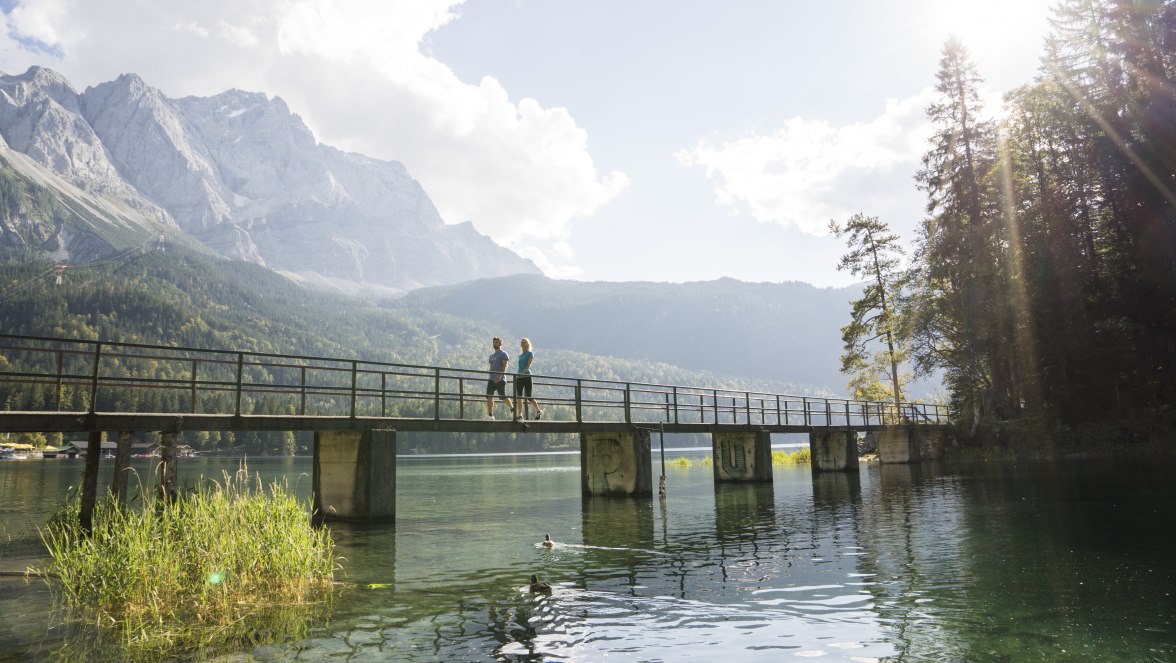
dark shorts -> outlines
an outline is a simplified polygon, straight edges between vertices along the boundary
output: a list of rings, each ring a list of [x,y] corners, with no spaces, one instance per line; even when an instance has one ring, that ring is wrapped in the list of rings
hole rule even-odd
[[[514,385],[514,396],[520,396],[531,397],[532,393],[532,378],[529,376],[519,376],[515,378]]]
[[[505,380],[487,380],[486,395],[491,396],[495,393],[501,396],[505,397]]]

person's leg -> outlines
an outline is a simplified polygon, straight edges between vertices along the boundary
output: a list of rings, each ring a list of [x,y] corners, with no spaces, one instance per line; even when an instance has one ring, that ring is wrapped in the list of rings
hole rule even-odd
[[[526,401],[529,400],[534,411],[534,419],[540,419],[541,411],[537,402],[533,397],[533,385],[532,378],[529,376],[524,379],[522,389],[522,397],[519,403],[520,410],[526,411]]]
[[[495,388],[495,381],[488,381],[486,390],[487,410],[487,417],[493,417],[493,408]]]

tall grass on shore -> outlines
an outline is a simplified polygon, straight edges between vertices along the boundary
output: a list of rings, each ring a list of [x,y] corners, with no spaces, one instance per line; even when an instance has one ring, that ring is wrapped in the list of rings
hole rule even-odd
[[[296,500],[285,481],[264,485],[244,467],[232,475],[225,471],[223,481],[203,480],[188,494],[167,502],[151,491],[145,491],[139,508],[121,508],[109,501],[100,502],[94,514],[92,535],[85,537],[77,523],[77,499],[42,528],[42,538],[51,557],[46,571],[58,576],[60,597],[74,615],[97,626],[105,633],[117,632],[131,659],[197,651],[233,651],[235,646],[256,646],[258,633],[289,627],[298,618],[291,619],[291,610],[304,605],[310,614],[329,601],[336,560],[329,531],[311,527],[307,507]]]
[[[772,451],[772,465],[782,465],[805,464],[811,462],[811,454],[809,448],[803,448],[791,453],[783,450]],[[687,468],[694,466],[711,467],[713,463],[711,455],[693,459],[683,456],[666,462],[672,467]]]
[[[772,452],[772,461],[773,465],[783,465],[806,464],[811,463],[811,452],[809,448],[805,447],[792,452],[788,452],[783,450],[777,450]]]

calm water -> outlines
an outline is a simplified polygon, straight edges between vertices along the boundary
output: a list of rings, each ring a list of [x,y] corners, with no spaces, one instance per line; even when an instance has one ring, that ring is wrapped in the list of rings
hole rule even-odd
[[[772,486],[714,486],[710,467],[667,468],[668,499],[581,499],[578,455],[524,455],[491,457],[402,457],[398,477],[398,521],[395,527],[333,526],[349,586],[339,592],[329,621],[313,625],[310,639],[247,651],[254,660],[347,661],[716,661],[784,661],[814,658],[825,661],[1176,661],[1176,493],[1171,480],[1175,467],[1103,460],[1048,464],[865,466],[859,475],[810,475],[808,467],[776,468]],[[22,570],[38,552],[22,538],[81,476],[79,460],[0,462],[0,570]],[[3,578],[0,589],[0,659],[42,660],[62,645],[63,629],[53,623],[50,595],[43,582]],[[249,465],[267,476],[309,474],[309,459],[260,459]],[[236,461],[198,459],[186,463],[186,473],[217,476]],[[551,596],[531,595],[525,585],[534,572],[555,586]],[[549,551],[538,544],[547,531],[559,544]],[[309,478],[302,475],[300,492],[309,493]]]

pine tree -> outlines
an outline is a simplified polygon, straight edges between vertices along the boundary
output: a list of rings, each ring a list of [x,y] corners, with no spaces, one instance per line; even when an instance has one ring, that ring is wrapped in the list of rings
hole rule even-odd
[[[1009,372],[1000,358],[1009,323],[999,302],[999,207],[991,179],[996,160],[996,130],[992,123],[983,119],[979,88],[981,81],[963,45],[953,38],[945,44],[937,77],[938,99],[926,111],[936,130],[916,180],[928,196],[927,216],[917,242],[916,294],[912,299],[912,353],[922,371],[943,366],[960,415],[974,424],[986,417],[1010,415]]]
[[[855,276],[867,279],[862,297],[852,303],[851,323],[841,329],[845,351],[841,357],[843,374],[851,375],[850,388],[854,399],[880,400],[879,366],[888,376],[890,383],[889,393],[897,411],[904,399],[898,366],[906,359],[906,353],[898,339],[895,307],[902,284],[902,250],[898,238],[887,225],[876,217],[868,217],[859,213],[850,218],[843,227],[832,221],[829,229],[840,238],[845,237],[849,251],[840,260],[838,270],[847,270]],[[870,351],[870,343],[884,341],[885,348],[876,352]]]

